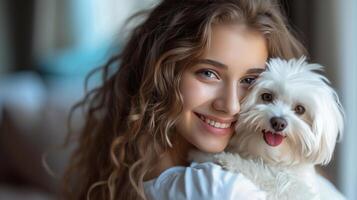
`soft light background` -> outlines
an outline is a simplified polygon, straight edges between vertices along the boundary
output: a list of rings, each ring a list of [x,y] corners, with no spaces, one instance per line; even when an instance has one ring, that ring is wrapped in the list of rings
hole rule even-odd
[[[66,163],[70,150],[54,149],[55,146],[61,144],[66,134],[66,120],[69,108],[83,95],[83,83],[85,75],[92,69],[103,64],[114,53],[119,51],[126,32],[121,29],[127,17],[139,10],[152,7],[158,0],[25,0],[0,0],[0,199],[55,199],[58,188],[58,178],[61,174]],[[356,122],[357,116],[357,0],[279,0],[286,10],[290,22],[297,31],[298,35],[308,48],[312,61],[326,65],[326,73],[339,94],[346,111],[346,128],[342,142],[338,144],[333,162],[322,170],[323,174],[329,178],[349,199],[357,199],[357,145]],[[44,153],[48,153],[47,162],[56,176],[52,176],[44,170],[41,159]],[[80,124],[81,120],[78,115],[74,122]]]

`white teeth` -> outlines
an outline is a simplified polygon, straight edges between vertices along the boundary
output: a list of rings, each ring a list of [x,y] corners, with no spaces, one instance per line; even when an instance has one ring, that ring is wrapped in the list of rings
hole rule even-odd
[[[202,120],[206,123],[216,128],[227,128],[231,126],[231,123],[222,123],[214,121],[204,117],[205,116],[199,115]]]
[[[210,120],[205,118],[204,117],[204,121],[208,124],[209,124]]]
[[[221,128],[221,123],[217,122],[216,121],[214,126],[220,128]]]
[[[205,122],[213,126],[214,124],[214,122],[208,119],[204,120],[207,121]]]

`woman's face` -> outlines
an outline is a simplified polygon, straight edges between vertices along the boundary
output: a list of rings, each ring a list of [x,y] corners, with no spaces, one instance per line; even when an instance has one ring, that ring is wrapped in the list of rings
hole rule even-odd
[[[183,97],[183,109],[176,127],[177,132],[183,137],[183,139],[200,150],[206,152],[218,152],[223,151],[234,131],[234,127],[240,108],[240,101],[246,94],[248,88],[262,71],[265,69],[265,65],[268,55],[267,45],[264,37],[259,33],[248,29],[242,25],[226,25],[214,25],[212,29],[211,44],[202,57],[197,63],[184,71],[180,86],[180,90]]]

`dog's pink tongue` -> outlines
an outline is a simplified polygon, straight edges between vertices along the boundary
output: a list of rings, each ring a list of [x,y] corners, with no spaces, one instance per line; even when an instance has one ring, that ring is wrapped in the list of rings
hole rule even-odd
[[[283,137],[282,135],[278,134],[274,134],[270,131],[266,131],[268,132],[264,132],[264,139],[267,144],[274,147],[277,146],[282,143]]]

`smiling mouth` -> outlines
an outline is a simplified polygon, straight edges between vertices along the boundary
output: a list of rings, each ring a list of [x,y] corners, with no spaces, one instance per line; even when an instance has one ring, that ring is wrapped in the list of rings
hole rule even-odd
[[[195,113],[203,122],[215,128],[221,129],[225,129],[230,128],[234,125],[236,121],[230,122],[220,122],[216,121],[213,119],[209,118],[206,116],[196,113]]]
[[[281,144],[283,140],[286,136],[285,136],[280,132],[275,132],[263,129],[262,131],[265,142],[270,146],[275,147]]]

